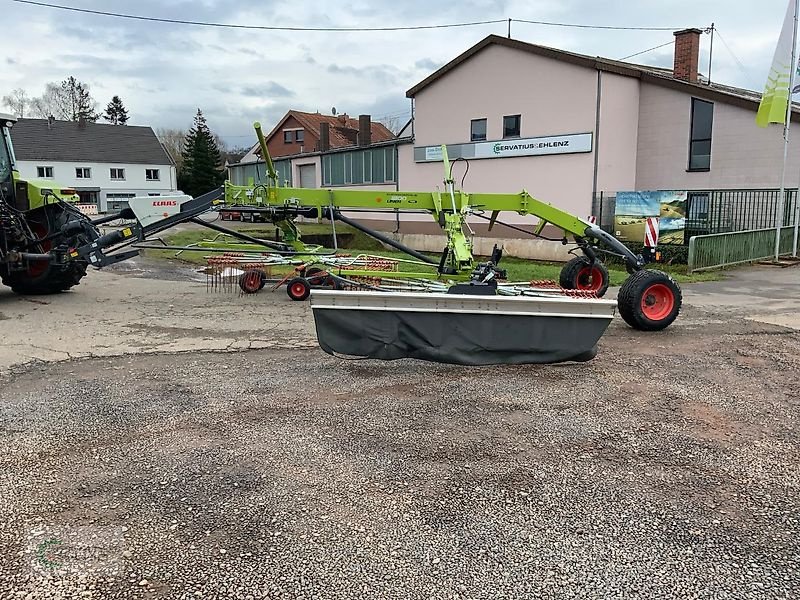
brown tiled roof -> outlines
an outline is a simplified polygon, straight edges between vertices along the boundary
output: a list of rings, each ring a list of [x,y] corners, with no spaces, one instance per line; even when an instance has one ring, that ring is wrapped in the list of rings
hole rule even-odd
[[[674,78],[671,69],[647,66],[599,57],[595,57],[529,43],[491,34],[443,66],[406,92],[407,97],[412,98],[426,87],[490,45],[498,45],[597,70],[610,72],[639,79],[646,82],[680,91],[702,98],[718,101],[752,110],[757,110],[761,97],[760,93],[753,91],[705,81],[690,82]],[[800,123],[800,107],[794,105],[792,112],[792,120]]]
[[[308,131],[316,138],[318,138],[321,124],[327,122],[330,126],[330,148],[340,148],[357,145],[357,135],[359,128],[359,122],[357,118],[352,118],[345,114],[335,116],[318,113],[310,113],[293,110],[289,110],[268,135],[267,140],[271,139],[281,128],[286,120],[290,117],[294,117]],[[371,142],[375,143],[392,140],[396,137],[382,124],[372,120],[371,125]]]

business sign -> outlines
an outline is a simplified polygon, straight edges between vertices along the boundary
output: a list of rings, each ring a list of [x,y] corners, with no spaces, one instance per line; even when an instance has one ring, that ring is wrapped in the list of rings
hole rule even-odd
[[[508,140],[475,144],[475,158],[497,158],[521,156],[528,156],[592,152],[592,133]]]
[[[449,158],[481,159],[579,153],[587,153],[592,151],[593,133],[582,133],[542,137],[511,139],[496,141],[459,144],[451,144],[447,146]],[[419,162],[440,162],[443,158],[441,146],[423,146],[414,148],[414,161]]]
[[[429,147],[425,147],[425,161],[443,161],[443,152],[441,146],[431,146]]]

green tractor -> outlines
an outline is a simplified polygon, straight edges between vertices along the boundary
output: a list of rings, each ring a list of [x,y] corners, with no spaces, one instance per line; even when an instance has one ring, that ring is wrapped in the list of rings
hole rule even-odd
[[[96,229],[93,223],[74,206],[79,197],[74,190],[61,188],[51,182],[22,180],[16,166],[10,132],[17,118],[6,114],[0,114],[0,280],[15,292],[21,294],[50,294],[66,291],[79,283],[86,273],[88,262],[75,254],[75,249],[85,245],[96,236]]]

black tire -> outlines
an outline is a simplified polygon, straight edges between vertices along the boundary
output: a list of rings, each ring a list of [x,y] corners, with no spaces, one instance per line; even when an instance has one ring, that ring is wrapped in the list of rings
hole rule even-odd
[[[310,295],[311,287],[306,279],[302,277],[296,277],[288,281],[286,288],[288,297],[295,301],[302,301],[307,299]]]
[[[676,319],[680,311],[682,303],[682,292],[677,283],[666,273],[653,270],[641,270],[631,275],[621,287],[618,297],[618,307],[620,315],[629,325],[635,329],[643,331],[657,331],[665,329]]]
[[[22,295],[44,295],[64,292],[79,284],[82,278],[86,275],[88,263],[82,260],[72,260],[63,265],[41,262],[30,262],[27,270],[21,271],[0,270],[0,276],[3,284],[8,286],[16,293]],[[29,226],[40,238],[58,231],[69,222],[86,218],[57,205],[52,205],[33,211],[26,216]],[[59,237],[42,244],[41,251],[48,252],[54,247],[61,246],[72,248],[89,242],[82,234],[68,239]]]
[[[320,278],[318,274],[325,272],[324,270],[316,267],[313,267],[306,270],[305,277],[309,282],[312,287],[322,287],[334,289],[340,289],[340,284],[329,274]]]
[[[589,291],[594,291],[598,297],[602,297],[606,292],[609,286],[609,273],[607,267],[600,261],[595,261],[593,270],[590,261],[586,256],[580,256],[572,259],[561,270],[559,282],[562,288],[569,289],[575,289]],[[596,278],[599,273],[600,277],[599,282]]]
[[[244,273],[239,277],[239,286],[243,293],[248,294],[254,294],[261,290],[265,286],[266,280],[266,273],[260,270],[251,270]]]

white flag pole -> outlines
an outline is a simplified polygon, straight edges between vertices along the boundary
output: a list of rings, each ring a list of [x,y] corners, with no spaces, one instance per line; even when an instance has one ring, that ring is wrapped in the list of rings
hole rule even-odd
[[[800,0],[795,0],[794,4],[793,23],[793,28],[790,76],[784,127],[784,149],[783,162],[781,174],[781,181],[776,218],[776,233],[774,258],[776,262],[779,260],[781,231],[784,219],[785,189],[785,183],[786,163],[788,154],[789,142],[789,136],[791,125],[792,91],[794,86],[797,56],[797,52],[796,48],[797,40],[798,11],[800,4]],[[797,191],[800,196],[800,184]]]

